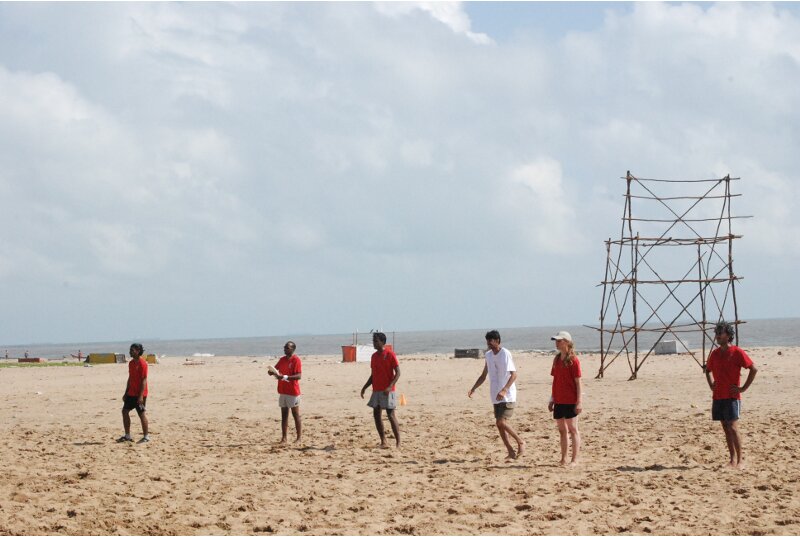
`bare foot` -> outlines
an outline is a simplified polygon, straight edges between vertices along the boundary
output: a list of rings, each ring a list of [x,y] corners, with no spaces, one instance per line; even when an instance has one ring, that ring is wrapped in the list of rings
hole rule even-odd
[[[287,445],[287,440],[288,439],[284,438],[276,445],[283,446]]]
[[[401,449],[401,444],[400,442],[396,442],[396,449],[399,450]]]
[[[735,461],[733,460],[731,460],[728,464],[729,467],[732,468],[736,468],[737,466]]]
[[[384,443],[382,443],[378,446],[380,450],[381,449],[389,449],[389,448],[388,444]]]
[[[564,459],[562,459],[559,463],[560,467],[561,465],[562,467],[567,465],[567,461]]]
[[[747,469],[748,466],[747,465],[744,460],[740,460],[738,464],[736,466],[737,469],[742,470]]]
[[[571,460],[567,466],[567,467],[572,468],[577,467],[578,465],[578,461],[576,460]]]
[[[519,443],[516,458],[519,459],[523,455],[525,451],[526,444],[523,440],[523,442]]]
[[[509,450],[508,454],[505,459],[507,461],[515,460],[517,458],[517,454],[515,453],[513,449],[511,450]]]
[[[301,443],[301,437],[297,437],[294,441],[295,442],[292,442],[296,444]]]

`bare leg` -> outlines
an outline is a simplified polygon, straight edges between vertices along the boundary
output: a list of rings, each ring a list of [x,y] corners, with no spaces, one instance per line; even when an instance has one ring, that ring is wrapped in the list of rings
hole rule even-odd
[[[280,444],[284,445],[287,443],[288,421],[289,408],[281,407],[281,429],[282,435],[281,439]]]
[[[373,409],[373,414],[375,425],[381,441],[380,447],[384,449],[389,447],[387,446],[384,428],[382,421],[381,414],[381,407],[377,407]]]
[[[566,419],[562,418],[556,420],[560,438],[561,461],[558,463],[563,466],[567,464],[568,436],[568,429],[566,423]]]
[[[500,437],[504,444],[507,450],[508,454],[506,459],[516,459],[516,453],[509,441],[508,436],[505,420],[504,418],[500,418],[496,420],[496,425],[498,429]]]
[[[730,456],[729,466],[734,467],[736,466],[736,451],[735,451],[733,435],[730,424],[731,422],[722,421],[721,423],[725,433],[726,441]]]
[[[387,409],[386,411],[394,435],[396,440],[396,447],[400,448],[401,443],[400,436],[399,424],[396,415],[395,411],[392,409]]]
[[[300,409],[299,405],[291,408],[293,418],[296,430],[296,438],[295,443],[300,442],[302,434],[302,426]]]
[[[524,452],[525,448],[525,442],[520,438],[507,421],[504,420],[504,426],[506,430],[507,434],[513,438],[517,444],[517,452],[515,458],[519,458]]]
[[[577,465],[580,451],[581,441],[580,434],[578,429],[577,416],[575,418],[567,419],[565,420],[572,443],[572,451],[570,465],[571,466]]]
[[[143,432],[143,436],[147,437],[148,435],[149,422],[145,411],[140,413],[139,412],[139,416]]]
[[[122,410],[123,424],[126,437],[130,437],[130,433],[131,423],[129,412],[131,411]]]
[[[742,470],[745,466],[742,454],[741,442],[741,438],[738,431],[738,422],[736,421],[729,422],[729,427],[730,435],[734,450],[736,459],[736,464],[734,465]]]

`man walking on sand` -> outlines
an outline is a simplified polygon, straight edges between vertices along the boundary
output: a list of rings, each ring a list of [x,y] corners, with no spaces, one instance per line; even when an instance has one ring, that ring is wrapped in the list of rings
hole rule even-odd
[[[488,347],[485,357],[484,369],[472,388],[467,392],[470,399],[477,388],[486,380],[487,372],[490,380],[490,398],[493,405],[496,424],[501,438],[508,452],[506,460],[512,460],[521,457],[525,448],[525,443],[516,433],[507,421],[512,415],[516,400],[516,392],[515,381],[517,377],[516,370],[511,353],[501,345],[501,336],[497,330],[493,330],[486,333],[485,337]],[[514,439],[517,445],[516,452],[509,441],[509,436]]]
[[[296,345],[293,341],[288,341],[284,346],[284,356],[280,358],[274,369],[269,369],[268,374],[276,377],[278,381],[277,389],[279,394],[279,406],[281,410],[281,425],[282,437],[280,442],[281,446],[287,444],[288,424],[288,415],[291,408],[296,431],[295,443],[301,442],[302,428],[300,409],[300,390],[299,381],[302,377],[302,363],[299,356],[295,355]]]
[[[146,401],[148,393],[148,365],[143,356],[143,345],[134,342],[130,347],[129,376],[123,398],[124,405],[122,409],[123,423],[125,435],[119,438],[116,442],[133,442],[130,432],[131,422],[129,412],[135,408],[140,419],[144,437],[138,443],[149,443],[148,426],[148,421],[146,413]]]
[[[396,384],[400,376],[399,362],[393,350],[385,349],[386,335],[381,332],[375,332],[373,336],[373,345],[376,351],[371,358],[371,369],[372,373],[361,390],[361,396],[363,400],[366,389],[372,384],[373,392],[367,406],[372,407],[374,420],[381,442],[379,447],[386,450],[388,446],[381,415],[381,409],[385,409],[396,441],[396,447],[400,448],[401,442],[399,425],[395,412],[397,404]]]
[[[711,352],[706,363],[705,372],[708,384],[712,391],[712,420],[721,422],[730,456],[729,466],[741,469],[745,467],[744,458],[742,454],[741,441],[737,426],[741,408],[741,394],[749,388],[757,373],[757,368],[747,354],[740,347],[730,344],[735,334],[735,327],[730,323],[722,321],[715,326],[715,336],[718,347]],[[742,367],[749,370],[748,376],[743,386],[740,387]]]

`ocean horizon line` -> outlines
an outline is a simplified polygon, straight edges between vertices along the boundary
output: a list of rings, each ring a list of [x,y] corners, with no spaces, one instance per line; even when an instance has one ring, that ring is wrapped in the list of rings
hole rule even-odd
[[[294,340],[298,346],[298,354],[315,355],[335,355],[341,352],[341,346],[371,343],[370,331],[326,334],[290,334],[267,336],[223,337],[168,339],[160,338],[132,338],[128,340],[0,345],[0,351],[7,350],[10,357],[20,356],[25,352],[34,357],[50,358],[67,357],[78,353],[105,352],[127,353],[128,346],[135,341],[143,344],[148,352],[169,356],[191,356],[197,354],[221,356],[269,356],[281,352],[283,343],[288,339]],[[550,336],[561,329],[571,331],[579,352],[597,352],[601,349],[599,331],[589,325],[563,325],[391,331],[383,329],[398,354],[412,354],[452,352],[456,348],[479,348],[484,344],[483,336],[487,330],[496,329],[500,331],[505,346],[510,349],[525,350],[546,350],[551,346]],[[800,346],[800,317],[746,320],[739,328],[743,344],[749,346]],[[680,335],[682,341],[690,348],[701,348],[702,342],[699,332]],[[658,335],[654,332],[639,334],[640,350],[653,344]],[[608,336],[602,345],[608,345]],[[617,348],[612,340],[612,349]],[[674,339],[672,334],[666,339]]]

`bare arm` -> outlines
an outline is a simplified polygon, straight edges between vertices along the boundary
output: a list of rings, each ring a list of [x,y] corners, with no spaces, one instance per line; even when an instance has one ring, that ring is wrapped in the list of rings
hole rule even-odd
[[[481,386],[485,380],[488,373],[488,367],[485,363],[483,370],[481,374],[473,386],[468,392],[468,397],[472,397],[473,393],[477,390],[477,388]]]
[[[710,389],[713,390],[715,384],[711,377],[711,373],[707,366],[707,364],[704,368],[706,379]]]
[[[400,377],[400,370],[399,365],[394,368],[394,377],[392,381],[389,385],[384,391],[388,395],[392,390]]]
[[[576,414],[580,414],[582,411],[582,383],[580,377],[574,377],[576,387],[577,395],[576,407],[575,408]]]
[[[142,381],[138,397],[138,400],[139,404],[142,404],[145,390],[147,389],[147,382],[148,380],[146,376],[142,379]]]
[[[282,375],[279,373],[275,373],[274,374],[272,370],[268,370],[268,375],[275,376],[279,380],[289,381],[296,380],[301,380],[302,377],[301,372],[294,374],[286,375]]]
[[[372,386],[372,375],[370,375],[370,376],[363,387],[362,388],[361,392],[361,396],[362,400],[364,398],[364,394],[367,389],[371,384]]]
[[[758,371],[755,365],[752,365],[749,369],[749,373],[744,385],[741,388],[737,387],[733,387],[732,390],[735,393],[743,393],[749,388],[753,381]]]
[[[498,401],[502,399],[506,396],[508,390],[514,383],[517,378],[517,374],[516,371],[511,371],[509,379],[502,389],[498,393],[496,397]]]

